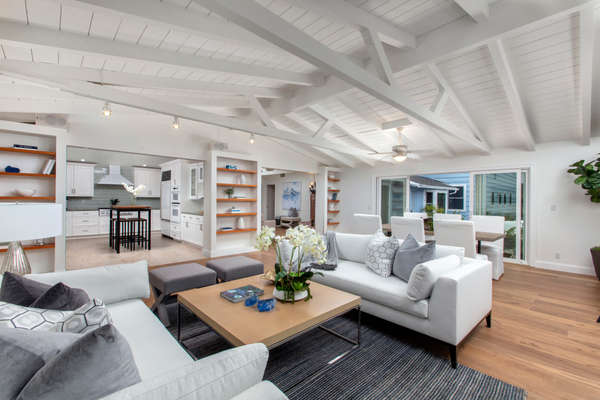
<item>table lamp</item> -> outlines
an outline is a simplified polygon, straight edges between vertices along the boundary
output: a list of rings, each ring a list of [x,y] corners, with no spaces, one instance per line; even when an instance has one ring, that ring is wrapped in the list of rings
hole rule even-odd
[[[22,275],[31,273],[31,267],[20,241],[34,240],[53,237],[63,234],[63,223],[62,204],[50,203],[0,203],[0,243],[10,242],[6,255],[0,264],[0,275],[6,272],[10,272]]]

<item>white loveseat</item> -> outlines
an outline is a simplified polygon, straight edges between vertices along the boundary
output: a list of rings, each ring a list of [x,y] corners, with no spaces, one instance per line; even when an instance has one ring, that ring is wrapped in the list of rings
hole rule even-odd
[[[314,281],[361,296],[361,310],[365,312],[440,340],[450,345],[451,365],[456,368],[456,346],[487,316],[488,328],[491,324],[492,292],[490,261],[472,259],[464,257],[464,249],[459,247],[437,245],[435,258],[456,254],[461,260],[461,265],[440,277],[435,283],[431,296],[425,300],[413,301],[407,295],[408,284],[395,276],[385,278],[370,270],[365,264],[368,245],[372,235],[336,233],[336,238],[339,255],[338,267],[332,271],[321,271],[324,276],[313,276]]]
[[[141,377],[141,382],[106,397],[102,400],[173,400],[177,399],[196,400],[254,399],[267,400],[282,400],[288,398],[270,382],[262,380],[268,357],[268,349],[262,344],[253,344],[232,349],[195,361],[179,344],[144,303],[142,299],[150,296],[147,262],[141,262],[65,272],[28,275],[28,277],[49,284],[62,282],[72,287],[82,288],[92,297],[102,299],[107,305],[115,326],[128,341]]]

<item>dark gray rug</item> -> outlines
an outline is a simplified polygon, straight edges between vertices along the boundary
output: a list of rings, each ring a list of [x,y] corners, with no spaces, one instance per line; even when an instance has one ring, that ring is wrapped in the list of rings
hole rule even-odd
[[[436,354],[418,343],[421,339],[439,349],[440,345],[411,331],[363,313],[363,323],[361,333],[361,346],[353,350],[352,345],[320,329],[313,330],[271,351],[265,379],[272,381],[292,400],[339,399],[479,399],[483,400],[506,399],[526,399],[526,392],[522,389],[461,365],[456,369],[452,369],[447,358]],[[186,346],[198,357],[203,357],[231,347],[225,341],[213,332],[191,337],[206,330],[205,326],[189,313],[185,312],[182,332]],[[327,326],[343,334],[354,338],[356,334],[356,316],[350,314],[330,321]],[[171,332],[175,334],[175,327],[171,326]]]

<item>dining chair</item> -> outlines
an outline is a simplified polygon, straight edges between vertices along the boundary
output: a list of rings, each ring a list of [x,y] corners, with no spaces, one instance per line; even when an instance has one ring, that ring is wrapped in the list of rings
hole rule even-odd
[[[405,212],[404,215],[404,217],[415,218],[421,218],[423,219],[428,218],[428,214],[424,212]]]
[[[493,265],[493,279],[498,280],[504,272],[503,256],[504,254],[504,240],[503,238],[493,242],[482,242],[480,253],[486,255]],[[474,224],[476,232],[505,233],[505,216],[472,216],[471,220]]]
[[[378,231],[382,230],[382,225],[381,216],[377,215],[367,214],[362,214],[358,213],[353,215],[353,227],[352,232],[358,234],[373,234]]]
[[[392,216],[390,222],[391,220],[391,229],[392,235],[398,239],[404,240],[408,234],[412,234],[415,239],[420,242],[425,242],[425,238],[424,223],[423,219],[418,217],[406,217]]]
[[[436,213],[434,214],[433,215],[433,219],[434,221],[441,220],[462,220],[462,215],[460,214],[437,213]]]
[[[476,243],[474,223],[470,221],[444,220],[434,220],[434,227],[436,242],[436,244],[460,247],[465,248],[465,257],[481,259],[487,259],[487,257],[476,253]]]

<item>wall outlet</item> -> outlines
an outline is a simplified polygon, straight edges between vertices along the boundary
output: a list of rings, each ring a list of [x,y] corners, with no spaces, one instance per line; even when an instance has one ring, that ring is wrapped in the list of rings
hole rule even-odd
[[[556,252],[558,253],[555,253],[555,259],[559,260],[560,258],[560,253]]]

